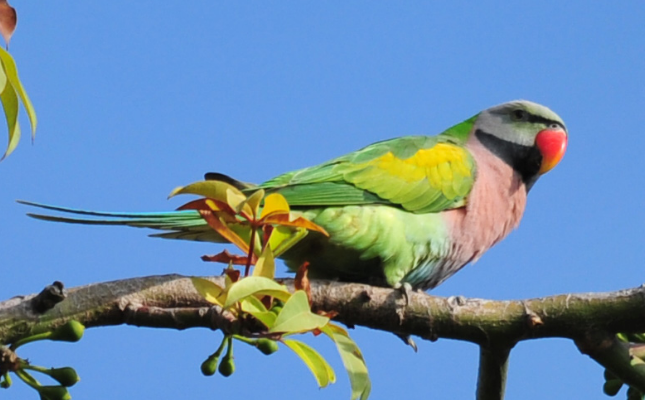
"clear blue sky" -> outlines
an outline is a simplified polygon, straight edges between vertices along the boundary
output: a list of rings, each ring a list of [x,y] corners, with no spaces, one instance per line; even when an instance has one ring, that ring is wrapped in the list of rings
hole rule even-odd
[[[636,0],[620,2],[550,1],[517,3],[499,2],[245,2],[125,1],[40,3],[14,0],[20,20],[10,48],[41,121],[34,146],[25,139],[11,157],[0,164],[0,250],[3,276],[0,299],[35,292],[57,279],[69,287],[122,278],[174,272],[199,275],[218,274],[221,267],[199,261],[202,254],[218,252],[219,246],[147,238],[145,230],[59,225],[29,219],[15,198],[93,209],[140,211],[173,209],[187,199],[165,200],[173,187],[201,179],[205,171],[220,171],[247,181],[262,181],[283,172],[319,163],[381,139],[410,134],[435,134],[489,106],[519,98],[541,102],[561,114],[568,126],[571,140],[563,162],[534,186],[521,228],[482,258],[440,286],[433,294],[516,300],[572,292],[609,291],[641,285],[645,255],[644,150],[645,102],[645,3]],[[230,378],[201,376],[198,365],[219,344],[219,334],[196,329],[183,332],[117,327],[89,330],[80,344],[30,344],[22,354],[37,364],[76,367],[83,380],[71,390],[74,399],[186,398],[349,399],[349,385],[333,348],[322,340],[315,341],[337,369],[338,383],[321,391],[299,360],[284,348],[271,358],[238,344],[236,351],[238,372]],[[366,357],[374,384],[372,399],[473,399],[477,367],[477,347],[471,344],[445,340],[434,343],[420,341],[417,355],[390,334],[358,328],[353,332]],[[521,342],[511,354],[508,399],[602,399],[602,369],[565,339]],[[2,399],[38,398],[17,381],[12,390],[0,392]]]

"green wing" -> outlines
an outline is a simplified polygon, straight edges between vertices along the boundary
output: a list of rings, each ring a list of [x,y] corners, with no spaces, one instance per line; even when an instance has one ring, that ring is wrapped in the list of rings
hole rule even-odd
[[[401,207],[406,210],[417,213],[428,213],[463,206],[474,181],[475,165],[471,155],[463,146],[462,138],[447,134],[450,130],[443,134],[435,137],[422,136],[410,136],[379,142],[321,165],[283,174],[258,186],[270,192],[277,192],[285,196],[290,205],[296,207],[384,204]]]

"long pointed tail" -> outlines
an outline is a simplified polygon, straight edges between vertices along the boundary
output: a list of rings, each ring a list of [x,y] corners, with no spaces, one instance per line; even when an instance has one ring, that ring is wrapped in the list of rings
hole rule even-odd
[[[128,213],[114,212],[99,212],[47,205],[33,202],[17,200],[22,204],[47,210],[56,211],[64,213],[85,216],[87,218],[80,218],[30,213],[26,215],[38,219],[48,221],[78,224],[97,225],[119,225],[168,231],[168,232],[149,235],[155,237],[201,241],[224,242],[223,238],[210,228],[196,210],[158,212]]]

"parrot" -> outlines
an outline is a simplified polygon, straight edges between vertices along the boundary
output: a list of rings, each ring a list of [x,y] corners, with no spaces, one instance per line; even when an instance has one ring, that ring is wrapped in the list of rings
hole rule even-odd
[[[547,107],[530,101],[516,100],[489,108],[435,136],[407,136],[381,141],[318,165],[282,174],[258,185],[242,182],[220,173],[207,173],[205,179],[229,183],[248,195],[262,188],[267,193],[279,193],[286,199],[294,213],[304,217],[326,230],[329,237],[313,231],[280,256],[292,272],[305,262],[309,263],[309,277],[398,288],[405,285],[416,290],[428,290],[434,288],[468,264],[476,261],[489,249],[518,227],[526,206],[527,194],[539,178],[558,164],[564,155],[568,141],[568,132],[562,119]],[[166,231],[150,235],[165,238],[217,242],[226,242],[195,210],[135,213],[95,212],[24,202],[29,205],[51,210],[83,215],[77,218],[29,213],[31,217],[60,222],[141,227]]]

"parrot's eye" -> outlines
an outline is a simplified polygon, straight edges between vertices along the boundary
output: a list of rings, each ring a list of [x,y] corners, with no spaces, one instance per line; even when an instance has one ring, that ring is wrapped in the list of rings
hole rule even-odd
[[[520,109],[515,109],[517,110],[512,111],[511,116],[512,119],[516,121],[527,121],[529,116],[528,112],[524,110]]]
[[[561,128],[561,126],[559,124],[555,123],[552,123],[549,125],[549,129],[556,130],[562,129]]]

